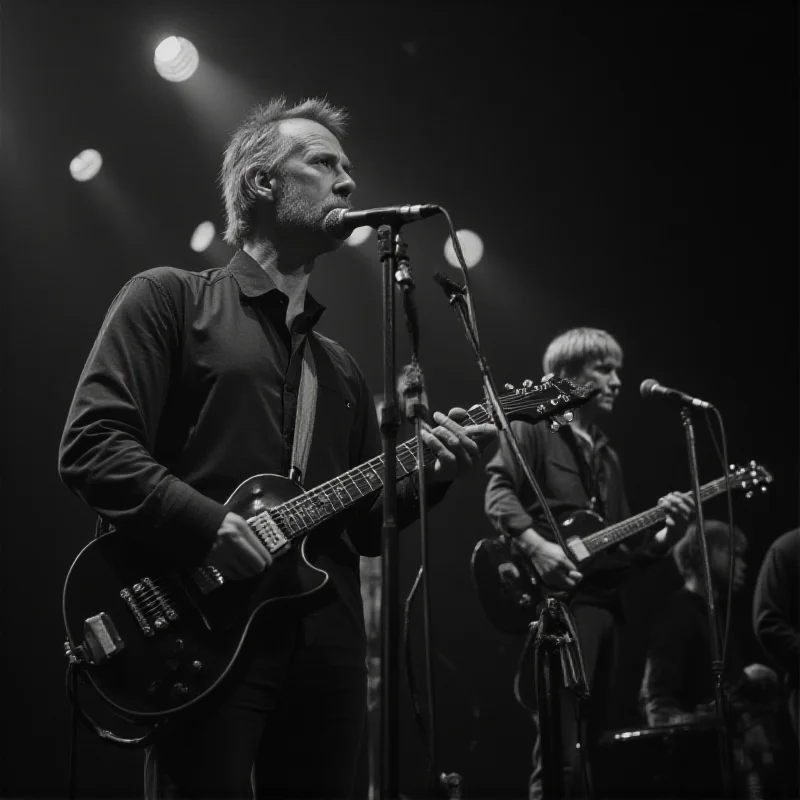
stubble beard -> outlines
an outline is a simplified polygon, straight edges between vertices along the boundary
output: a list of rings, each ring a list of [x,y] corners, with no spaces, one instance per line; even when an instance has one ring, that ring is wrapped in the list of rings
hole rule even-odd
[[[275,220],[277,229],[282,236],[297,241],[302,241],[303,245],[308,248],[312,257],[335,250],[343,245],[344,241],[337,238],[326,232],[323,221],[331,208],[320,208],[309,201],[291,181],[284,181],[281,185],[276,204]]]

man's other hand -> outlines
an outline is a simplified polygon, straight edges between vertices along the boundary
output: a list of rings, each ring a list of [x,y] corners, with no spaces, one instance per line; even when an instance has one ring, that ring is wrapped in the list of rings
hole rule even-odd
[[[438,426],[434,428],[423,422],[422,438],[425,444],[436,456],[436,460],[428,472],[431,482],[449,482],[466,473],[479,463],[484,451],[497,437],[496,425],[488,423],[474,424],[468,422],[468,412],[461,408],[455,407],[446,415],[440,412],[434,412],[433,418]]]

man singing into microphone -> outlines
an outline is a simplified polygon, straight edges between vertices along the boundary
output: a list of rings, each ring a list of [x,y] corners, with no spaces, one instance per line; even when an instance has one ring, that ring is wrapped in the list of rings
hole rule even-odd
[[[63,435],[59,464],[61,477],[99,516],[133,541],[184,567],[212,565],[230,582],[253,577],[270,568],[272,557],[245,520],[222,505],[241,481],[263,472],[289,476],[297,421],[308,373],[316,373],[315,413],[305,475],[294,474],[307,489],[333,479],[381,452],[372,396],[356,363],[340,345],[315,331],[324,309],[306,289],[317,258],[343,243],[324,222],[332,210],[349,207],[355,185],[342,144],[346,112],[316,98],[292,107],[282,97],[253,110],[231,136],[220,177],[227,219],[226,241],[238,249],[228,266],[197,273],[171,268],[150,269],[130,279],[113,301],[81,375]],[[231,675],[205,702],[168,722],[146,760],[147,798],[341,797],[350,797],[365,711],[366,682],[364,625],[358,579],[360,555],[379,555],[382,496],[375,492],[333,518],[307,541],[310,560],[329,574],[332,590],[302,615],[286,603],[284,613],[252,631]],[[441,500],[449,483],[476,463],[495,433],[494,426],[466,424],[466,411],[454,409],[422,434],[436,461],[427,473],[432,503]],[[410,476],[398,484],[398,528],[410,524],[417,512],[417,484]]]
[[[497,453],[486,468],[489,476],[484,509],[497,531],[514,537],[544,581],[554,588],[571,590],[570,610],[575,620],[591,695],[579,728],[573,694],[562,692],[560,699],[564,785],[569,797],[586,796],[590,788],[584,785],[581,753],[586,754],[587,773],[597,735],[610,726],[610,690],[623,617],[618,589],[634,564],[649,562],[666,553],[683,533],[695,506],[689,495],[670,492],[658,501],[667,512],[665,529],[640,537],[635,548],[624,542],[595,556],[584,575],[566,556],[549,529],[541,506],[503,437]],[[600,514],[609,525],[630,517],[619,458],[596,423],[612,411],[621,386],[622,348],[608,332],[592,328],[576,328],[558,335],[547,347],[543,361],[543,371],[582,384],[591,381],[600,392],[576,412],[574,421],[554,434],[546,426],[517,421],[511,423],[521,450],[558,523],[576,511],[590,509]],[[530,800],[542,798],[541,737],[549,733],[537,730],[529,789]]]

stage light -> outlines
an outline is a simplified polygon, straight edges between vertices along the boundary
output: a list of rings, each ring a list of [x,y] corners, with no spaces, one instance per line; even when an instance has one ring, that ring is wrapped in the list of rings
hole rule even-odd
[[[71,175],[75,180],[80,182],[87,181],[95,177],[102,167],[102,158],[99,152],[93,149],[86,149],[72,159],[69,167]]]
[[[193,233],[190,242],[191,249],[196,252],[203,252],[209,247],[213,240],[216,232],[214,224],[208,220],[199,224]]]
[[[159,44],[155,51],[154,64],[159,75],[168,81],[179,82],[188,80],[195,72],[199,64],[199,56],[196,48],[191,42],[183,37],[170,36]]]
[[[349,237],[344,241],[348,245],[354,247],[358,246],[366,242],[373,230],[370,226],[362,226],[354,229]]]
[[[469,230],[461,230],[456,232],[467,267],[473,267],[479,263],[483,255],[484,247],[482,240],[477,234]],[[455,267],[460,266],[452,243],[452,238],[448,237],[447,241],[444,248],[444,255],[449,264]]]

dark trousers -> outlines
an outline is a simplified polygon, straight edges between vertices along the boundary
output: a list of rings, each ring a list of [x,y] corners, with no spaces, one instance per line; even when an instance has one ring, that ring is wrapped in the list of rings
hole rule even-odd
[[[583,604],[570,608],[580,641],[590,698],[582,702],[580,710],[573,693],[561,687],[559,693],[561,736],[565,796],[569,798],[589,797],[589,788],[585,783],[583,774],[584,760],[589,778],[592,754],[601,733],[613,724],[612,687],[619,651],[621,620],[607,609]],[[538,729],[538,719],[533,717],[537,730],[532,755],[533,769],[529,783],[529,800],[542,800],[542,753],[541,738],[549,733]],[[553,672],[557,685],[561,685],[561,669],[557,655],[553,661]],[[579,710],[581,714],[580,730],[578,720]]]
[[[305,643],[301,624],[272,637],[267,644],[251,646],[242,657],[236,673],[214,699],[213,705],[169,724],[147,755],[145,766],[145,800],[233,798],[348,798],[352,794],[366,707],[366,661]]]

